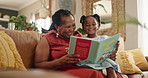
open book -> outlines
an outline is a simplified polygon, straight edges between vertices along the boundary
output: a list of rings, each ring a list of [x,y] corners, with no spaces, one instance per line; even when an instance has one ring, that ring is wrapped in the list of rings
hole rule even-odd
[[[119,38],[121,34],[119,34],[121,33],[117,34],[106,39],[100,41],[92,40],[88,39],[90,38],[79,37],[71,36],[70,38],[69,53],[70,54],[76,54],[80,55],[80,59],[79,57],[80,61],[81,59],[80,64],[97,64],[102,62],[107,58],[109,54],[115,50],[115,46],[118,41]]]

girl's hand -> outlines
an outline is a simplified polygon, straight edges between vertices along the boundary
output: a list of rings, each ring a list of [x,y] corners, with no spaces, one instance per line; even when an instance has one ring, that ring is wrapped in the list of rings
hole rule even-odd
[[[62,65],[74,65],[78,63],[79,63],[80,59],[78,59],[79,55],[66,55],[62,57],[58,59],[58,60],[61,66]]]
[[[117,57],[116,58],[117,54],[115,53],[117,53],[119,45],[119,41],[118,41],[115,47],[116,48],[114,52],[111,53],[108,57],[113,60],[115,61]]]

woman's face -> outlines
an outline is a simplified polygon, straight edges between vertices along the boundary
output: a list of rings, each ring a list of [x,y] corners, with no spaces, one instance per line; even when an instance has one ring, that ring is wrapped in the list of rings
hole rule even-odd
[[[59,26],[57,26],[57,30],[59,34],[66,38],[70,38],[71,34],[72,36],[74,32],[76,27],[75,24],[75,20],[73,16],[71,15],[69,16],[62,16],[61,19],[61,25]]]
[[[97,31],[100,26],[97,21],[94,17],[89,17],[85,19],[84,22],[83,28],[85,32],[91,35],[97,34],[96,33]]]

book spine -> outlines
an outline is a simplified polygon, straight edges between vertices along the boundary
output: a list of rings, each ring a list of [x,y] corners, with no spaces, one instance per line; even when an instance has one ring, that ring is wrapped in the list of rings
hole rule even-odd
[[[90,51],[89,58],[87,59],[91,60],[91,63],[96,63],[97,61],[97,59],[99,55],[98,50],[99,52],[98,48],[99,50],[99,42],[97,41],[92,41]]]
[[[101,48],[99,43],[97,44],[98,46],[95,53],[96,53],[95,60],[94,58],[94,63],[97,63],[98,62],[98,58],[101,58],[100,52],[100,48]]]

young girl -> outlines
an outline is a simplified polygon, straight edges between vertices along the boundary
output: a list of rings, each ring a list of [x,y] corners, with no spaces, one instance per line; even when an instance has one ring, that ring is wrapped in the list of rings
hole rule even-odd
[[[99,36],[97,35],[97,31],[100,27],[100,19],[99,15],[95,14],[93,15],[85,16],[83,15],[80,20],[80,22],[82,25],[82,27],[85,33],[86,32],[88,35],[86,37],[91,39],[94,40],[98,40],[98,41],[108,38],[108,36],[104,35]],[[108,58],[105,60],[105,61],[100,64],[85,64],[88,66],[94,69],[101,70],[107,69],[106,70],[107,74],[107,78],[117,78],[116,72],[114,71],[120,72],[117,64],[112,60]],[[117,45],[116,49],[118,47],[118,43]]]

